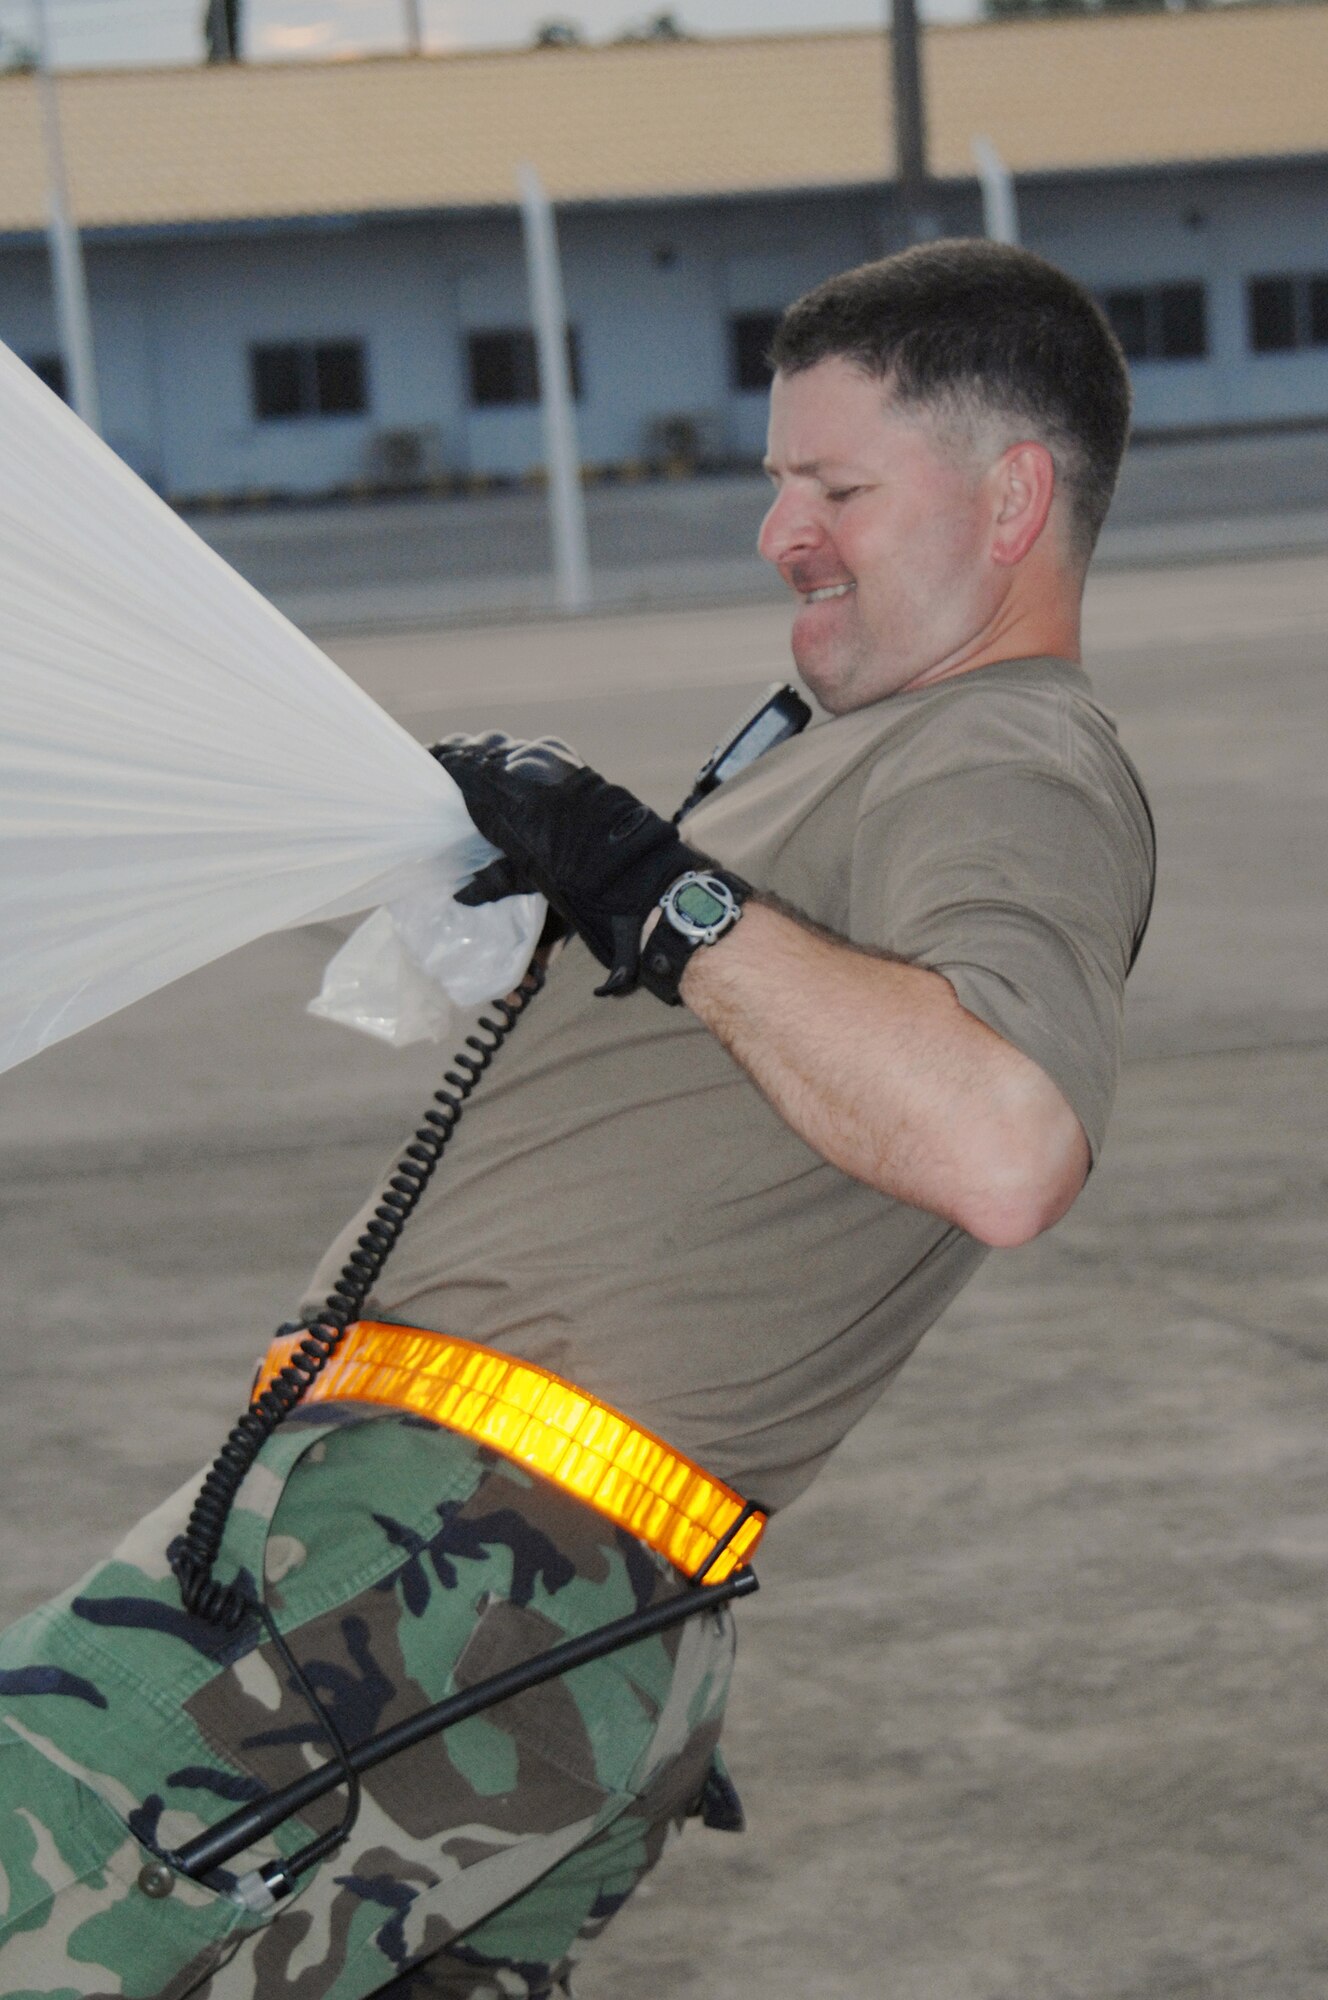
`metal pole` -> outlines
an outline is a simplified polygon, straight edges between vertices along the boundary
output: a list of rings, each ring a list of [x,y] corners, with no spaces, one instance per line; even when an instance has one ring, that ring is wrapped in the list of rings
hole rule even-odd
[[[518,174],[529,287],[537,348],[558,604],[567,611],[587,607],[591,591],[584,504],[570,374],[565,307],[553,211],[534,165],[521,163]]]
[[[928,173],[925,110],[922,84],[920,35],[915,0],[891,0],[889,36],[897,181],[905,231],[910,241],[924,241],[940,233],[938,222],[932,208],[932,192]]]
[[[421,10],[421,0],[403,0],[407,52],[417,55],[423,52],[423,30]]]
[[[992,142],[981,134],[972,139],[971,148],[981,184],[985,234],[991,241],[1013,245],[1019,242],[1017,202],[1013,176]]]
[[[65,362],[71,405],[88,427],[99,433],[101,428],[85,274],[78,232],[71,217],[45,0],[33,0],[38,53],[37,83],[40,97],[48,179],[48,239],[60,345]]]

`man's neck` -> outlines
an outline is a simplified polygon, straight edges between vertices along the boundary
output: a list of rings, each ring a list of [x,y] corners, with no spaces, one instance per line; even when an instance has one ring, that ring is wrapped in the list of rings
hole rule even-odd
[[[910,683],[910,691],[1005,661],[1049,657],[1077,664],[1081,661],[1081,591],[1060,574],[1037,585],[1031,577],[1021,577],[1018,584],[1007,592],[985,625],[952,655],[928,669]]]

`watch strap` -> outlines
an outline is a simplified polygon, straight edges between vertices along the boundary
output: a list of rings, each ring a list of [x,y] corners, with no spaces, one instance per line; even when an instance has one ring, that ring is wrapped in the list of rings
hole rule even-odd
[[[682,1005],[679,987],[682,975],[693,954],[705,944],[706,940],[690,936],[675,927],[661,898],[661,913],[642,949],[639,971],[639,982],[657,998],[672,1006]],[[719,867],[707,866],[703,872],[720,880],[729,890],[738,906],[725,926],[711,942],[718,942],[738,921],[742,904],[752,892],[751,885],[738,875]]]

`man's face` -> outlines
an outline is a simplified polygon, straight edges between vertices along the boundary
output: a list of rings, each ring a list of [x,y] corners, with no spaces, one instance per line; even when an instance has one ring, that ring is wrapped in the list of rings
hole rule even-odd
[[[831,358],[793,375],[776,374],[772,389],[766,467],[777,490],[757,546],[801,599],[791,634],[793,657],[804,680],[827,711],[843,713],[962,669],[966,652],[998,607],[1002,581],[987,556],[992,501],[981,470],[944,445],[926,413],[893,410],[886,387],[841,358]]]

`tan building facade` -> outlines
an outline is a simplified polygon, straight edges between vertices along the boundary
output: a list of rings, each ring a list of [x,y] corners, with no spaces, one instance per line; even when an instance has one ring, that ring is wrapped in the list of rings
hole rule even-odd
[[[787,299],[831,270],[896,246],[902,233],[891,186],[887,48],[879,36],[842,33],[358,62],[71,74],[59,80],[73,203],[85,234],[107,435],[171,494],[322,491],[369,480],[521,475],[540,455],[514,183],[518,162],[532,159],[558,203],[587,459],[632,464],[673,447],[739,461],[760,451],[762,330]],[[1144,427],[1307,420],[1328,412],[1328,5],[1307,4],[948,27],[925,36],[926,105],[938,227],[969,232],[982,227],[972,141],[985,137],[1016,175],[1022,236],[1103,294],[1132,355]],[[42,241],[44,182],[34,80],[0,78],[0,336],[54,377],[58,357]]]

